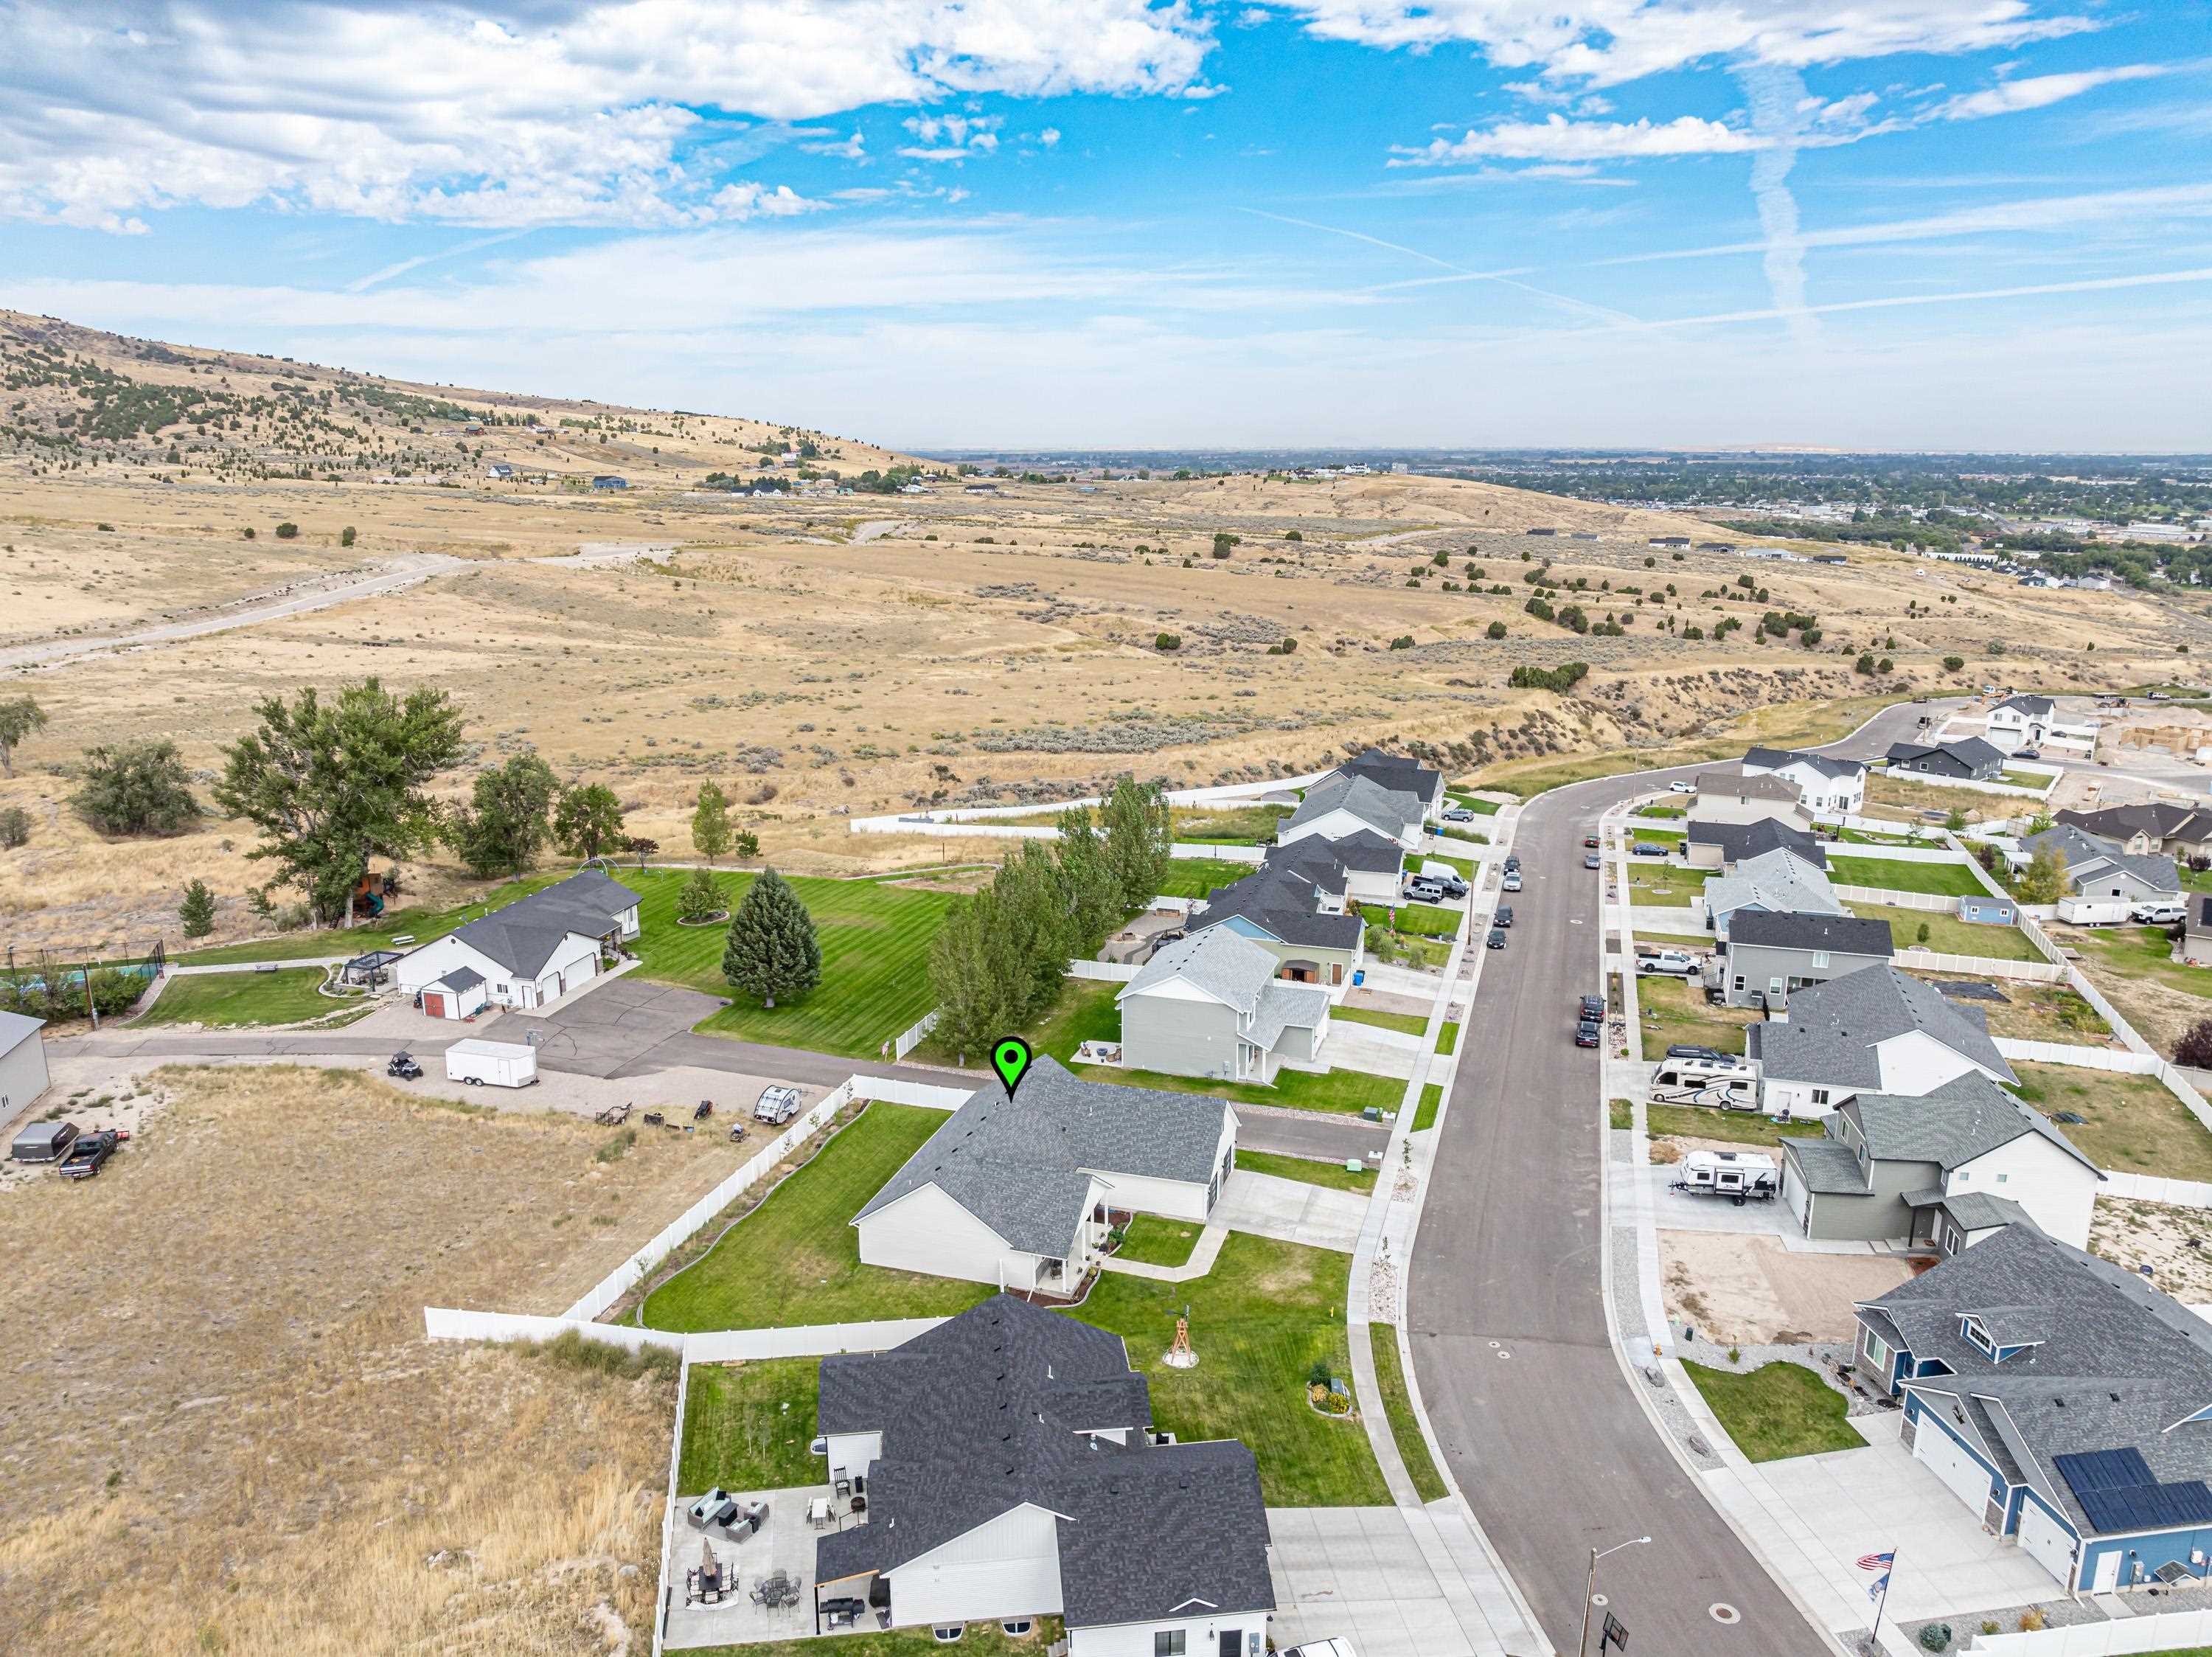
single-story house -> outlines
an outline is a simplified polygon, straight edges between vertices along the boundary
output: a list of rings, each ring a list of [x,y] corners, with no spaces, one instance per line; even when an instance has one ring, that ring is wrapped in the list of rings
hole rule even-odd
[[[1668,535],[1650,537],[1646,545],[1656,549],[1680,550],[1688,548],[1692,545],[1688,536]]]
[[[2112,807],[2089,811],[2069,809],[2056,813],[2056,823],[2074,826],[2131,855],[2162,853],[2179,858],[2203,855],[2212,843],[2212,809],[2172,802],[2155,802]]]
[[[1340,764],[1338,772],[1366,778],[1391,792],[1412,794],[1422,804],[1425,816],[1432,820],[1440,814],[1445,802],[1444,776],[1441,771],[1423,766],[1419,761],[1408,757],[1388,754],[1371,746],[1356,757]]]
[[[32,1106],[47,1090],[51,1081],[40,1034],[46,1020],[11,1011],[0,1011],[0,1124],[5,1124]]]
[[[2162,853],[2135,855],[2069,824],[2059,824],[2046,831],[2021,839],[2021,845],[2030,857],[2046,851],[2063,858],[2066,891],[2058,905],[2059,919],[2083,924],[2124,920],[2132,906],[2148,902],[2179,903],[2183,884],[2174,859]]]
[[[1237,1440],[1170,1443],[1152,1430],[1148,1384],[1115,1335],[1002,1293],[885,1353],[829,1355],[820,1364],[817,1418],[831,1478],[866,1496],[866,1513],[817,1540],[813,1588],[816,1611],[837,1599],[855,1601],[896,1627],[927,1628],[948,1642],[970,1621],[1023,1630],[1044,1615],[1064,1618],[1071,1657],[1262,1657],[1273,1606],[1268,1520],[1253,1453]]]
[[[629,485],[626,478],[618,475],[605,474],[592,477],[590,486],[596,490],[612,491],[626,490]]]
[[[1279,825],[1278,844],[1288,844],[1311,836],[1334,840],[1365,832],[1378,834],[1409,851],[1422,845],[1428,808],[1420,797],[1409,790],[1388,788],[1369,777],[1340,771],[1334,771],[1308,789],[1297,808]]]
[[[1772,911],[1750,906],[1734,914],[1725,945],[1724,972],[1727,1004],[1737,1007],[1763,1007],[1771,1013],[1790,1007],[1792,998],[1805,990],[1888,962],[1893,953],[1892,931],[1887,921],[1837,913]]]
[[[1981,1010],[1943,997],[1932,985],[1884,963],[1801,990],[1791,998],[1785,1016],[1753,1024],[1747,1028],[1747,1056],[1760,1066],[1767,1109],[1775,1115],[1823,1116],[1863,1091],[1919,1098],[1970,1070],[2014,1085],[2018,1079],[1990,1038]]]
[[[1203,1224],[1233,1166],[1238,1118],[1222,1099],[1098,1082],[1076,1077],[1049,1056],[1038,1054],[1020,1084],[1017,1103],[994,1081],[975,1092],[865,1205],[853,1221],[863,1263],[1026,1291],[1073,1295],[1096,1267],[1107,1240],[1109,1211],[1146,1213]]]
[[[2008,753],[2023,748],[2057,746],[2080,752],[2094,751],[2100,728],[2098,721],[2062,715],[2051,697],[2017,695],[2005,698],[1990,710],[1984,722],[1988,740]]]
[[[1815,813],[1843,814],[1857,813],[1863,807],[1868,769],[1863,762],[1838,758],[1812,751],[1795,751],[1755,746],[1747,751],[1741,765],[1747,776],[1771,775],[1794,783],[1805,807]]]
[[[1218,929],[1240,935],[1273,956],[1279,974],[1298,983],[1340,987],[1364,965],[1364,921],[1340,899],[1332,905],[1328,894],[1286,866],[1267,866],[1213,892],[1186,918],[1186,935],[1195,939]]]
[[[1735,917],[1741,911],[1792,912],[1837,916],[1845,912],[1824,868],[1799,859],[1792,851],[1778,848],[1739,864],[1735,871],[1708,880],[1702,898],[1708,924],[1722,941],[1729,939]]]
[[[1979,737],[1969,737],[1962,740],[1933,744],[1900,742],[1891,745],[1887,755],[1887,770],[1943,781],[1995,781],[2003,771],[2007,756],[2003,751]]]
[[[1872,1092],[1856,1094],[1825,1118],[1823,1138],[1784,1138],[1782,1195],[1804,1236],[1814,1240],[1884,1242],[1954,1253],[2021,1213],[2048,1234],[2086,1248],[2101,1172],[2048,1120],[1981,1073],[1968,1071],[1917,1098]]]
[[[1959,901],[1958,917],[1966,923],[2016,927],[2020,919],[2019,905],[2012,898],[1978,893],[1962,896]]]
[[[392,981],[401,995],[422,996],[425,1012],[457,1020],[486,1005],[530,1009],[554,1000],[599,976],[603,958],[640,935],[639,894],[598,871],[585,871],[464,924],[453,933],[414,949],[392,965]]]
[[[1857,1307],[1856,1366],[1879,1387],[1904,1399],[1901,1441],[1992,1534],[2011,1537],[2069,1593],[2107,1592],[2163,1579],[2203,1579],[2212,1566],[2212,1325],[2132,1271],[2016,1221],[1885,1295]]]
[[[1813,819],[1795,784],[1782,777],[1764,773],[1753,775],[1734,766],[1711,769],[1698,774],[1688,812],[1690,824],[1715,823],[1745,825],[1769,819],[1783,822],[1801,832],[1810,831]]]
[[[1329,1028],[1330,996],[1326,988],[1279,978],[1276,956],[1227,926],[1213,926],[1160,948],[1117,995],[1122,1062],[1132,1068],[1161,1073],[1271,1085],[1284,1060],[1316,1065]]]
[[[1692,821],[1688,825],[1684,847],[1684,862],[1691,867],[1732,870],[1745,862],[1773,851],[1786,851],[1803,863],[1825,872],[1828,856],[1825,844],[1810,834],[1782,819],[1765,819],[1751,823]]]

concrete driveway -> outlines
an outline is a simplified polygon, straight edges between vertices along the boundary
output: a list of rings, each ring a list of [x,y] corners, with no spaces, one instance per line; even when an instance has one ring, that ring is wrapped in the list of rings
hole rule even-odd
[[[631,974],[595,986],[541,1014],[514,1013],[505,1021],[539,1032],[538,1050],[542,1065],[601,1077],[617,1075],[668,1039],[685,1033],[722,1006],[720,999],[687,989],[647,982]],[[503,1039],[524,1039],[519,1029]]]
[[[1348,1253],[1355,1248],[1370,1202],[1367,1193],[1335,1190],[1292,1179],[1239,1169],[1230,1174],[1211,1220],[1231,1229]]]
[[[1478,1551],[1470,1531],[1450,1502],[1427,1508],[1270,1508],[1271,1572],[1277,1600],[1273,1633],[1280,1647],[1334,1636],[1348,1637],[1361,1657],[1489,1657],[1508,1649],[1495,1630],[1516,1624],[1516,1614],[1480,1586],[1494,1578],[1488,1568],[1464,1575],[1460,1563]]]

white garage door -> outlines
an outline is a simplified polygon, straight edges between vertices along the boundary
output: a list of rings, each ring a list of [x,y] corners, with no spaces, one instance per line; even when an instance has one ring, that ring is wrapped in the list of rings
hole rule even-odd
[[[2063,1587],[2073,1587],[2075,1538],[2047,1511],[2033,1501],[2024,1502],[2018,1534],[2021,1548],[2044,1566]]]
[[[1915,1453],[1970,1509],[1979,1522],[1988,1505],[1991,1483],[1989,1474],[1930,1413],[1923,1413],[1916,1436]]]
[[[599,960],[595,953],[567,967],[562,975],[563,994],[591,981],[597,974]]]

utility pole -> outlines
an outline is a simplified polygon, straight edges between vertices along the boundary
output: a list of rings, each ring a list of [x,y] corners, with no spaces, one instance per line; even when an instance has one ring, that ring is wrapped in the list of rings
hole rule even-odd
[[[1601,1550],[1594,1547],[1590,1550],[1580,1633],[1578,1638],[1576,1657],[1585,1657],[1592,1599],[1594,1594],[1595,1569],[1599,1561],[1612,1553],[1632,1546],[1649,1544],[1652,1538],[1648,1535],[1623,1542]]]

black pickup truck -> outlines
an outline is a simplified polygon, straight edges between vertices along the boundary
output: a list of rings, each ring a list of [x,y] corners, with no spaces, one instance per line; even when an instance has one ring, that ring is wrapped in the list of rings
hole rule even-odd
[[[57,1171],[64,1179],[84,1179],[96,1177],[119,1142],[119,1136],[112,1129],[83,1136],[76,1139],[61,1161]]]

